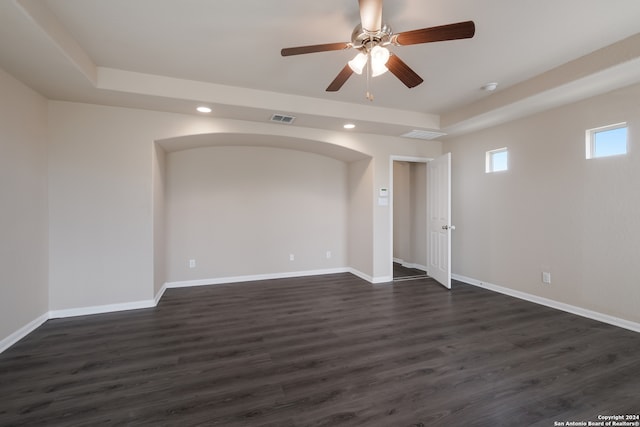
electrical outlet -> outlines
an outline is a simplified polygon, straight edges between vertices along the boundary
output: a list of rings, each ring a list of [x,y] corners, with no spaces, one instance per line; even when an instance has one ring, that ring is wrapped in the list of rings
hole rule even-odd
[[[550,284],[551,282],[551,273],[549,272],[542,272],[542,282],[545,284]]]
[[[195,268],[196,266],[196,260],[194,259],[190,259],[189,262],[189,268]]]
[[[332,255],[331,251],[326,251],[326,258],[329,259],[333,256]]]
[[[290,254],[289,256],[289,260],[292,261],[296,260],[295,259],[295,258],[294,254]]]

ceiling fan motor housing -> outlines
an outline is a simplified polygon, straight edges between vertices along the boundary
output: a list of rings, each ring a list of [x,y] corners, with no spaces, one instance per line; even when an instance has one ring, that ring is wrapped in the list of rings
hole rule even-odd
[[[388,45],[391,41],[392,31],[391,27],[386,24],[383,24],[381,29],[376,32],[365,31],[359,23],[352,32],[351,41],[353,48],[369,52],[374,47],[378,45]]]

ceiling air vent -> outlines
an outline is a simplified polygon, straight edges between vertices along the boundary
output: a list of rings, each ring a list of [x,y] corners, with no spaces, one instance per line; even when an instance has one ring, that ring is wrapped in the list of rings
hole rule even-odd
[[[400,136],[408,138],[427,140],[431,140],[443,136],[448,135],[443,132],[423,130],[413,130]]]
[[[295,117],[282,114],[273,114],[270,120],[271,122],[275,122],[285,124],[292,124],[295,119]]]

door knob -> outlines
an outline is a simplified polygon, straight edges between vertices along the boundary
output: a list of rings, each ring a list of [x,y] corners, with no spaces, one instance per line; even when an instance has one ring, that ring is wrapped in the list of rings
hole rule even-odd
[[[445,230],[452,229],[450,230],[455,230],[456,227],[454,225],[448,226],[450,225],[445,225],[441,227],[443,228],[441,229]]]

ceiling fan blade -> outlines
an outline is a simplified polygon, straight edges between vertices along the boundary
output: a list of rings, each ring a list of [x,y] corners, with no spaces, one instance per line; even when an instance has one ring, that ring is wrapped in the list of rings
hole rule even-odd
[[[330,84],[325,91],[330,92],[335,92],[339,90],[353,73],[353,70],[347,64]]]
[[[475,33],[475,25],[472,20],[463,22],[415,30],[400,33],[394,36],[394,43],[398,45],[408,45],[459,39],[472,38]]]
[[[280,51],[282,56],[288,56],[320,52],[342,50],[352,47],[350,43],[330,43],[328,44],[312,45],[288,48],[284,48]]]
[[[417,86],[423,82],[423,79],[417,74],[405,63],[396,55],[391,55],[386,65],[390,72],[392,73],[400,80],[409,88]]]
[[[359,5],[361,20],[361,25],[364,30],[374,33],[378,32],[382,27],[382,0],[359,0]]]

